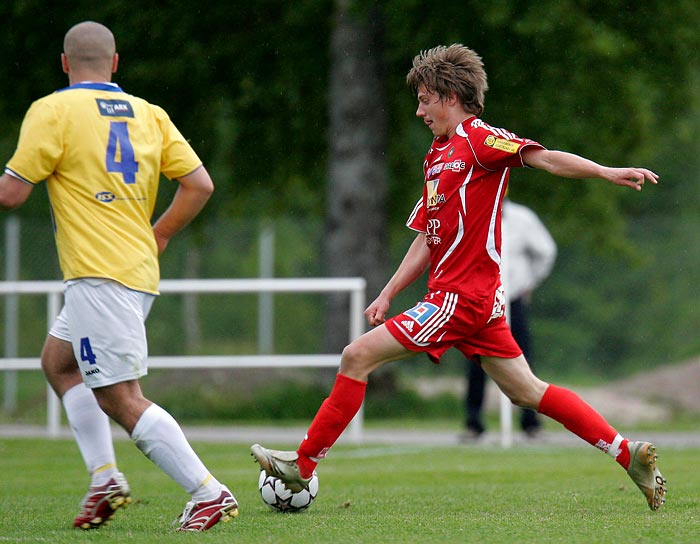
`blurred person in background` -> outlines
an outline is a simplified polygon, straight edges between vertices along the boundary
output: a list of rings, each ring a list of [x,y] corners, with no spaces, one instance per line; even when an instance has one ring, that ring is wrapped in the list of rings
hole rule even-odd
[[[162,109],[127,93],[110,80],[119,63],[113,33],[104,25],[87,20],[74,26],[65,35],[61,63],[70,85],[34,102],[24,117],[16,150],[0,179],[0,209],[14,209],[26,201],[35,186],[46,179],[60,264],[65,283],[65,303],[48,334],[41,357],[43,371],[62,403],[91,480],[73,526],[84,529],[99,528],[112,518],[116,510],[132,502],[129,484],[117,467],[108,415],[125,429],[138,448],[192,497],[174,524],[180,531],[203,531],[238,514],[237,502],[227,487],[216,480],[190,446],[178,423],[169,413],[143,396],[138,379],[147,374],[147,344],[145,321],[159,289],[159,256],[171,239],[201,211],[213,191],[213,181],[192,148]],[[179,184],[168,209],[152,226],[150,222],[162,173]]]
[[[522,350],[524,356],[530,366],[534,371],[529,316],[532,293],[549,275],[556,259],[557,245],[548,230],[533,210],[506,197],[503,202],[502,217],[502,260],[501,275],[509,310],[507,318],[513,337]],[[467,388],[465,397],[466,431],[461,437],[466,440],[477,438],[486,430],[482,411],[485,399],[486,385],[486,374],[478,362],[466,359]],[[532,437],[541,429],[541,422],[537,412],[528,408],[520,408],[520,427],[527,436]]]

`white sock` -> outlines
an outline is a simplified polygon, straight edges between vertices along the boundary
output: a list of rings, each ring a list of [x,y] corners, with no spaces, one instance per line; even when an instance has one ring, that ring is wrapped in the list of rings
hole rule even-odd
[[[88,471],[91,476],[91,485],[103,485],[117,472],[117,468],[109,419],[99,406],[95,397],[91,390],[81,383],[76,385],[64,393],[62,400],[68,421]]]
[[[131,433],[131,437],[139,449],[155,464],[183,488],[187,493],[191,494],[194,501],[198,502],[216,499],[222,491],[222,485],[213,477],[193,450],[187,440],[179,425],[172,416],[158,405],[152,404],[142,414]]]

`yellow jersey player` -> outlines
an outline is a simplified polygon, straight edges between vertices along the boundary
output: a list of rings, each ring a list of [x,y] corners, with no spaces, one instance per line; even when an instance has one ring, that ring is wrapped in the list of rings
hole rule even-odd
[[[131,500],[129,485],[117,466],[107,415],[127,431],[138,448],[192,497],[176,520],[178,531],[203,531],[238,514],[238,503],[227,487],[214,478],[190,446],[178,423],[170,414],[143,396],[138,379],[147,373],[147,344],[144,324],[158,289],[159,277],[158,257],[174,234],[185,226],[200,212],[214,189],[212,181],[200,159],[162,109],[127,93],[110,80],[119,60],[112,31],[97,22],[87,21],[73,26],[65,36],[61,63],[70,85],[33,103],[25,115],[16,151],[0,178],[0,208],[13,209],[25,202],[35,185],[46,181],[54,222],[55,238],[65,285],[65,304],[49,332],[42,353],[42,368],[53,389],[61,399],[92,481],[73,526],[84,529],[100,527]],[[151,220],[161,174],[179,183],[170,206],[152,227]]]

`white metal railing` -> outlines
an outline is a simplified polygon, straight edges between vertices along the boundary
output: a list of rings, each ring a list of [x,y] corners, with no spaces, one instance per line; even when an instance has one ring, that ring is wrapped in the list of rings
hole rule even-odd
[[[349,314],[349,341],[359,336],[364,332],[364,312],[366,283],[364,278],[259,278],[255,279],[200,279],[162,280],[159,289],[162,295],[193,293],[204,294],[227,293],[313,293],[348,292],[350,297]],[[149,356],[148,368],[177,368],[181,369],[210,368],[339,367],[340,354],[300,355],[271,355],[208,356]],[[0,283],[0,295],[47,295],[47,321],[49,329],[61,307],[64,284],[58,281],[12,281]],[[60,434],[60,400],[47,385],[47,435],[54,438]],[[0,359],[0,371],[23,370],[37,370],[41,368],[39,357],[22,358],[16,357]],[[361,439],[363,420],[362,408],[348,428],[349,438],[356,441]]]

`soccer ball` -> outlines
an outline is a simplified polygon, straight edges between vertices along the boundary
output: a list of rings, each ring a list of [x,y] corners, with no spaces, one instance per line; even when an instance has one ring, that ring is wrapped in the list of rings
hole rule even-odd
[[[300,512],[308,508],[313,502],[317,496],[319,484],[315,471],[307,486],[300,491],[295,493],[289,490],[281,480],[276,477],[267,475],[265,471],[261,469],[258,485],[261,496],[266,505],[272,509],[279,512],[286,513]]]

